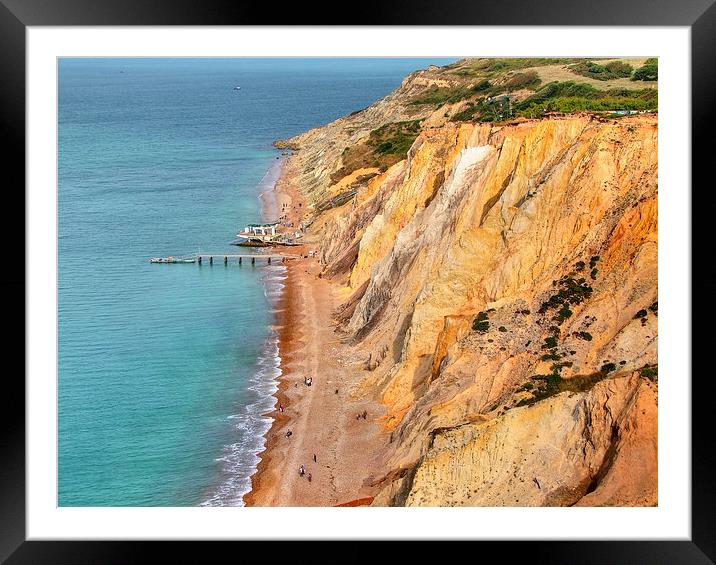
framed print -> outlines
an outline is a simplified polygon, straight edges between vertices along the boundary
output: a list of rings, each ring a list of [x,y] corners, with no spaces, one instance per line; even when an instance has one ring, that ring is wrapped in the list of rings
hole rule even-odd
[[[7,387],[8,404],[26,409],[6,416],[3,559],[14,562],[129,560],[150,540],[425,540],[526,541],[509,550],[558,562],[709,562],[715,558],[706,381],[692,377],[692,344],[708,334],[691,330],[691,259],[708,238],[691,238],[692,173],[705,169],[713,78],[711,49],[716,9],[707,2],[688,3],[677,12],[630,2],[616,12],[579,4],[425,7],[410,14],[362,5],[352,26],[307,23],[291,9],[273,16],[258,11],[150,3],[97,6],[6,2],[2,9],[4,61],[3,119],[12,142],[6,154],[13,185],[25,185],[27,283],[21,269],[9,268],[8,293],[26,287],[25,395],[17,378]],[[23,228],[6,223],[6,241]]]

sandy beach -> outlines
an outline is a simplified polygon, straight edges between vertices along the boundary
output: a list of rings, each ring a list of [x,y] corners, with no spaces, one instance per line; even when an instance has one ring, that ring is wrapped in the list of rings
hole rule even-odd
[[[300,253],[303,258],[286,261],[287,276],[284,292],[277,306],[277,317],[282,374],[279,380],[276,409],[271,415],[275,420],[266,437],[266,450],[260,454],[261,461],[252,479],[252,491],[243,497],[246,506],[330,506],[347,503],[371,495],[371,490],[362,483],[370,473],[372,457],[382,440],[380,428],[376,421],[381,409],[376,403],[353,400],[350,391],[361,378],[361,365],[350,363],[351,350],[334,331],[332,312],[338,304],[337,293],[333,283],[319,277],[320,266],[317,258],[307,257],[309,247],[291,247],[291,253]],[[276,184],[274,198],[262,198],[266,206],[265,213],[271,213],[269,206],[286,213],[286,222],[298,226],[305,205],[292,180],[288,162],[282,176]],[[303,383],[306,376],[312,379],[311,387]],[[302,464],[305,469],[305,476],[298,474]],[[366,418],[356,418],[365,411]],[[284,412],[279,411],[279,405],[284,405]]]

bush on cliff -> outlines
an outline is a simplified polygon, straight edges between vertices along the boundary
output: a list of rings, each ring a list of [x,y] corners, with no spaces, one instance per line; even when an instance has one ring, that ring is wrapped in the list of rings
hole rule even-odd
[[[605,81],[620,78],[627,78],[631,76],[633,69],[632,65],[619,61],[614,61],[610,62],[605,65],[598,64],[591,61],[583,61],[569,67],[574,73],[601,81]]]
[[[487,313],[483,311],[479,313],[476,317],[473,322],[472,329],[480,333],[484,333],[488,331],[489,325],[488,317]]]
[[[655,58],[651,58],[646,60],[643,66],[633,72],[632,79],[634,81],[654,81],[658,80],[658,60]]]
[[[643,367],[640,371],[640,376],[648,379],[652,381],[656,380],[658,376],[658,365],[650,365]]]
[[[416,96],[410,101],[409,105],[442,105],[446,103],[455,103],[468,98],[485,89],[483,83],[480,83],[473,88],[465,87],[432,87],[421,94]]]
[[[535,90],[542,82],[536,71],[526,71],[528,72],[514,74],[505,84],[506,88],[510,91],[522,89],[526,89]]]
[[[532,95],[515,105],[515,113],[520,116],[531,117],[536,117],[544,111],[553,112],[598,111],[623,110],[656,110],[658,106],[658,94],[656,90],[649,88],[637,90],[618,88],[603,90],[597,89],[589,84],[570,81],[559,82],[555,81],[547,84]]]
[[[370,132],[368,138],[363,142],[347,147],[342,154],[342,160],[343,166],[331,175],[331,183],[336,183],[346,176],[361,168],[377,168],[383,171],[406,157],[408,151],[421,131],[421,120],[388,123]]]

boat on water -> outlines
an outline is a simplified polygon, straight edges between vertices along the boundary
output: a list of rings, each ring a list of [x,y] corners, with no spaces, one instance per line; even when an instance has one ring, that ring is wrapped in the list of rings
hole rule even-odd
[[[192,256],[187,256],[179,257],[169,256],[167,257],[154,257],[149,259],[149,263],[162,263],[166,264],[181,263],[196,263],[196,257]]]
[[[235,91],[241,90],[241,87],[238,85],[234,87],[233,90],[237,90]]]

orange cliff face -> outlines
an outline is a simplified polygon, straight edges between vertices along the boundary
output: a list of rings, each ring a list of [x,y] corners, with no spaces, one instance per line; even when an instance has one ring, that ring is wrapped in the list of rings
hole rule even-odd
[[[381,472],[369,479],[377,494],[373,504],[443,505],[653,505],[657,503],[656,465],[657,337],[657,118],[651,115],[604,121],[585,115],[507,125],[450,123],[422,131],[405,158],[360,186],[350,201],[316,216],[306,236],[320,246],[325,275],[344,287],[347,298],[341,313],[342,331],[366,357],[366,375],[354,394],[378,399],[387,407],[382,423],[392,437],[376,459]],[[295,165],[315,171],[326,134],[319,129],[305,134],[301,144],[312,147]],[[341,164],[321,161],[325,173],[314,179],[308,194],[331,194],[330,170]]]

